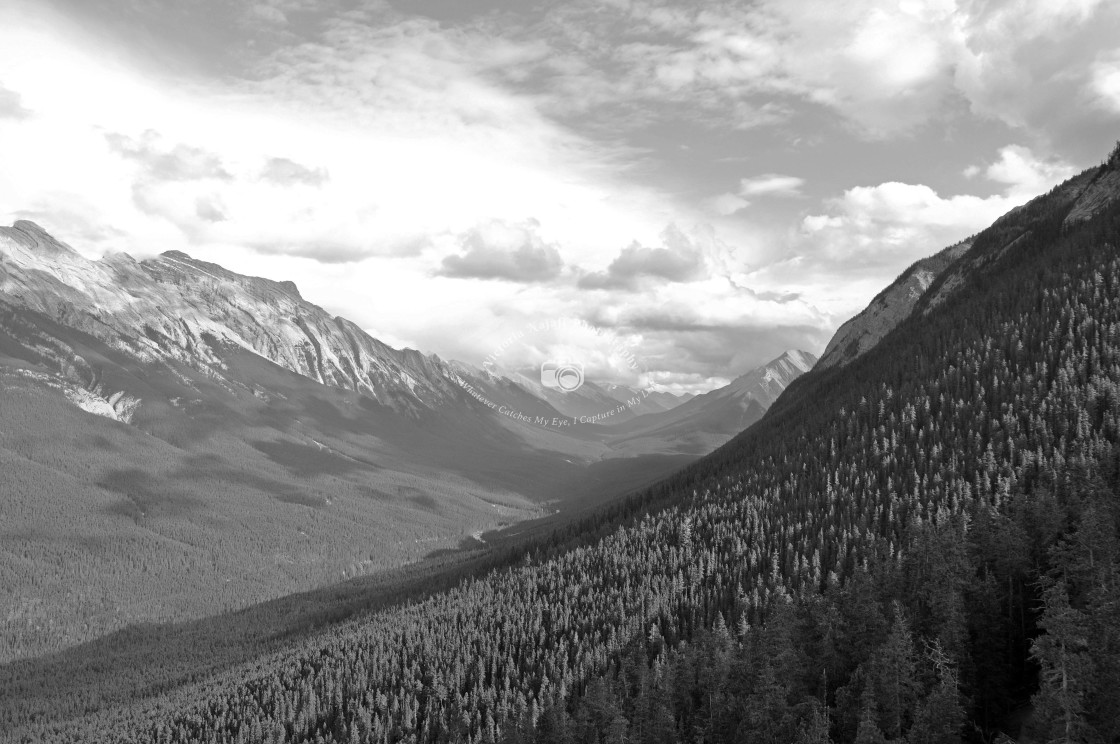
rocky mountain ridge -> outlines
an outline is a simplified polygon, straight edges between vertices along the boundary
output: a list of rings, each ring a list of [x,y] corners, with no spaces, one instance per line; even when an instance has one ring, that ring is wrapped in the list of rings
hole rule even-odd
[[[997,220],[988,230],[1002,233],[1002,249],[971,256],[974,239],[970,238],[948,247],[930,257],[917,261],[874,298],[864,310],[840,326],[823,353],[816,369],[823,370],[846,365],[872,348],[910,316],[924,300],[924,315],[951,297],[965,282],[965,278],[1001,256],[1032,232],[1028,226],[1019,224],[1029,206],[1046,199],[1053,209],[1068,209],[1062,223],[1064,229],[1070,229],[1105,209],[1120,198],[1120,144],[1102,165],[1087,170],[1056,187],[1052,191],[1008,212]]]
[[[876,296],[864,310],[841,325],[827,345],[818,365],[819,370],[846,364],[875,346],[884,336],[896,327],[912,312],[918,301],[940,273],[970,248],[972,241],[966,240],[946,248],[934,255],[916,262]]]
[[[19,220],[11,227],[0,227],[0,298],[95,337],[145,363],[183,363],[217,378],[225,378],[222,347],[242,348],[316,382],[361,393],[400,413],[416,415],[450,405],[472,404],[467,387],[499,393],[541,413],[581,416],[588,405],[596,410],[611,408],[627,390],[612,393],[589,384],[581,397],[556,393],[517,375],[502,377],[459,362],[448,362],[412,349],[393,349],[345,318],[333,316],[303,298],[295,284],[242,275],[176,250],[140,262],[125,254],[111,254],[99,260],[89,260],[33,222]],[[92,412],[106,413],[115,406],[108,399],[120,391],[98,392],[97,374],[70,350],[57,348],[51,357],[73,399]],[[641,412],[667,410],[682,399],[665,393],[643,405]]]
[[[449,367],[438,358],[409,349],[396,350],[368,335],[356,325],[302,299],[294,284],[240,275],[174,250],[140,262],[123,253],[90,261],[31,222],[21,221],[0,229],[0,253],[7,267],[0,286],[0,296],[94,337],[147,363],[184,363],[220,378],[224,376],[220,350],[225,344],[251,351],[285,368],[323,384],[360,392],[395,410],[412,413],[464,399]]]

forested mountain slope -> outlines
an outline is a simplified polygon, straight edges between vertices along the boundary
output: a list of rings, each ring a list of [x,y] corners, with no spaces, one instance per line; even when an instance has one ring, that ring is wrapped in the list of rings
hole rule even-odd
[[[635,500],[600,529],[532,551],[517,564],[439,595],[295,643],[290,650],[135,706],[56,725],[32,693],[13,699],[0,725],[25,732],[28,741],[197,741],[884,742],[990,741],[1005,730],[1027,741],[1120,741],[1120,713],[1113,698],[1120,682],[1120,449],[1120,208],[1108,199],[1088,219],[1066,222],[1080,202],[1061,186],[978,234],[970,250],[938,277],[908,320],[849,365],[802,376],[759,423],[716,452]],[[1120,149],[1108,164],[1080,176],[1084,194],[1120,169]]]

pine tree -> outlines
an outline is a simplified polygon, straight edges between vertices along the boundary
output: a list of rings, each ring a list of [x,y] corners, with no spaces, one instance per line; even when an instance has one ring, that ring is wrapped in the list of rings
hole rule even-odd
[[[1032,644],[1031,655],[1042,668],[1040,688],[1034,699],[1037,718],[1047,732],[1048,740],[1071,744],[1086,741],[1091,728],[1085,712],[1085,697],[1091,688],[1094,665],[1090,650],[1087,619],[1084,614],[1070,606],[1068,593],[1064,580],[1057,580],[1043,592],[1044,611],[1040,624],[1044,632]]]
[[[854,744],[884,744],[888,741],[877,723],[878,716],[873,695],[869,691],[865,691],[861,709],[861,713]]]
[[[871,672],[872,687],[875,691],[880,724],[884,735],[890,739],[899,739],[910,724],[917,693],[917,665],[913,639],[907,622],[900,606],[896,605],[894,620],[889,635],[874,659]]]
[[[913,725],[907,735],[908,744],[959,744],[965,719],[965,712],[962,705],[957,672],[954,664],[944,652],[939,642],[935,641],[928,644],[926,655],[935,672],[937,682],[917,708]]]

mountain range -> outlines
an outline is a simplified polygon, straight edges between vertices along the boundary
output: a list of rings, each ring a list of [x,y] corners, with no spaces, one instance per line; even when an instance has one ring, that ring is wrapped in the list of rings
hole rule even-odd
[[[10,610],[0,617],[0,660],[58,649],[132,623],[197,617],[419,560],[442,551],[478,545],[489,530],[597,504],[651,482],[725,441],[769,406],[778,390],[806,368],[780,361],[754,372],[758,385],[737,381],[741,391],[691,407],[675,429],[663,418],[691,398],[589,382],[570,394],[546,388],[529,373],[492,371],[408,349],[394,349],[303,298],[294,283],[243,276],[176,251],[139,262],[121,253],[90,260],[34,223],[21,221],[0,229],[0,456],[5,471],[3,513],[13,548],[0,557],[0,598]],[[540,426],[532,420],[576,419],[614,408],[619,425]],[[514,418],[490,408],[494,400],[521,414]]]
[[[1120,733],[1114,681],[1120,678],[1120,507],[1120,251],[1120,145],[1109,160],[1011,212],[948,254],[910,270],[842,330],[838,358],[789,380],[813,360],[792,352],[742,386],[779,395],[762,418],[708,455],[555,531],[508,537],[448,570],[421,571],[391,587],[360,581],[197,623],[123,632],[84,647],[0,667],[0,721],[19,741],[208,742],[241,741],[614,742],[722,744],[740,741],[810,742],[1117,741]],[[307,622],[319,601],[342,609],[324,628]]]
[[[1113,692],[1120,673],[1120,626],[1116,621],[1120,568],[1120,344],[1120,145],[1109,160],[1010,213],[976,236],[912,267],[839,331],[819,365],[805,353],[787,352],[767,369],[646,419],[664,431],[722,400],[722,410],[744,418],[770,402],[767,412],[724,445],[666,477],[553,530],[498,535],[454,564],[423,563],[383,581],[372,576],[199,622],[127,630],[56,654],[0,666],[0,724],[19,741],[396,741],[725,743],[747,740],[821,742],[1116,741],[1120,728]],[[360,427],[341,402],[363,397],[219,345],[217,387],[242,378],[244,361],[288,382],[283,395],[330,402],[334,426]],[[115,435],[138,428],[107,417],[68,417],[75,405],[44,389],[25,411],[21,396],[2,397],[4,427],[44,433],[23,450],[24,457],[69,432],[48,422],[105,421]],[[47,462],[23,480],[11,436],[0,450],[19,516],[35,498],[58,502]],[[6,346],[6,382],[28,372],[51,375],[24,336]],[[5,305],[4,327],[64,335],[58,322]],[[71,334],[72,345],[95,371],[112,350]],[[43,577],[37,596],[55,586],[42,566],[27,564]],[[417,416],[418,404],[390,409],[401,420]],[[122,387],[109,380],[101,395],[108,405]],[[642,434],[641,416],[618,425]],[[182,373],[196,390],[210,378]],[[34,539],[10,553],[31,556]]]

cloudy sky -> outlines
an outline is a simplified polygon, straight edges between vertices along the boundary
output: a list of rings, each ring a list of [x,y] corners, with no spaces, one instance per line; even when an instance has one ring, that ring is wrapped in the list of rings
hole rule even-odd
[[[1094,0],[849,0],[671,0],[5,0],[0,5],[0,222],[31,218],[90,257],[116,250],[147,257],[174,248],[245,273],[297,281],[305,298],[354,320],[385,341],[477,363],[503,338],[542,318],[581,318],[627,341],[668,389],[704,390],[796,346],[819,354],[834,329],[910,263],[983,228],[1010,208],[1103,158],[1120,136],[1120,3]]]

